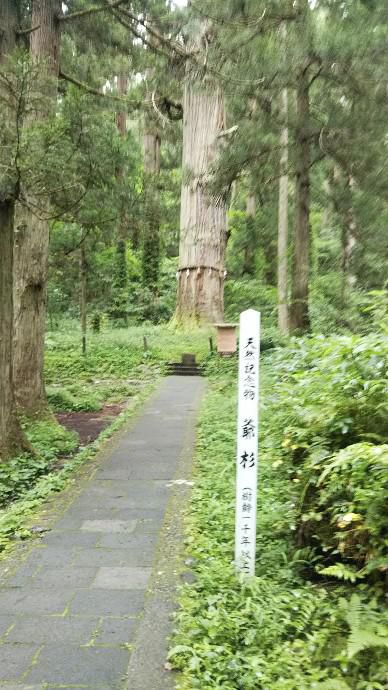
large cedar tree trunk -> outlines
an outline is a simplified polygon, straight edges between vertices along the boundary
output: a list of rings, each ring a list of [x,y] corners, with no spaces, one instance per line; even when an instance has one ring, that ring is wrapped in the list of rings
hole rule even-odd
[[[143,242],[143,266],[142,271],[144,284],[148,287],[155,296],[157,295],[159,278],[160,260],[160,206],[159,185],[161,140],[160,131],[153,119],[147,113],[143,138],[144,156],[144,207]]]
[[[0,462],[26,448],[27,444],[23,436],[17,417],[13,388],[13,256],[14,231],[14,207],[17,190],[4,189],[0,189]],[[14,0],[0,0],[0,61],[2,68],[6,70],[6,63],[7,57],[15,47],[16,39],[17,19],[16,8]]]
[[[310,140],[310,112],[308,63],[302,67],[299,74],[296,93],[297,115],[295,148],[296,166],[295,211],[294,252],[292,291],[292,300],[290,318],[290,330],[302,332],[308,330],[310,324],[309,315],[309,307],[310,237],[310,167],[311,163]]]
[[[289,330],[288,315],[288,248],[288,128],[287,124],[288,116],[288,94],[287,89],[284,89],[281,95],[281,104],[284,121],[284,125],[281,134],[281,147],[280,168],[279,191],[278,230],[278,274],[277,278],[278,294],[278,325],[281,333],[287,335]]]
[[[49,222],[38,216],[47,216],[41,200],[33,199],[33,191],[23,205],[18,205],[16,213],[14,307],[15,321],[15,348],[14,371],[15,392],[17,403],[27,416],[43,413],[46,409],[43,368],[46,310],[49,242]],[[32,7],[32,27],[39,27],[30,35],[30,48],[32,59],[40,64],[51,83],[48,87],[52,89],[51,107],[55,107],[59,61],[60,39],[60,26],[57,16],[62,8],[60,0],[34,0]],[[35,115],[43,120],[47,115],[47,111],[43,110]],[[33,213],[32,209],[40,206],[41,210]]]
[[[177,305],[175,318],[178,323],[193,321],[209,323],[222,321],[224,313],[223,293],[224,287],[225,252],[227,235],[227,224],[226,203],[222,198],[215,200],[209,190],[211,171],[218,155],[219,145],[218,137],[225,127],[225,115],[224,98],[221,89],[214,84],[187,80],[184,91],[183,112],[183,175],[181,197],[181,215]]]
[[[14,454],[25,447],[24,441],[17,417],[14,398],[12,366],[13,354],[13,280],[14,202],[9,199],[0,199],[0,461]]]

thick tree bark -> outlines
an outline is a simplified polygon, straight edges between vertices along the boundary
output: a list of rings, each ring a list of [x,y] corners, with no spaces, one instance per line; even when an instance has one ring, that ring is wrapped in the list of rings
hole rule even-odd
[[[308,302],[309,297],[310,245],[310,166],[311,162],[310,141],[310,112],[308,67],[306,63],[302,68],[299,74],[296,93],[297,111],[296,138],[295,145],[296,167],[295,214],[294,255],[292,292],[292,301],[290,317],[290,330],[295,331],[307,331],[310,324]]]
[[[18,420],[14,398],[13,381],[13,273],[14,213],[15,199],[17,192],[17,188],[0,193],[0,462],[28,447],[27,441],[24,437]],[[0,62],[5,69],[7,56],[11,54],[16,44],[17,14],[14,0],[0,0]]]
[[[159,186],[161,142],[160,131],[153,119],[147,113],[143,138],[144,156],[144,207],[143,242],[143,266],[142,270],[144,283],[156,297],[158,290],[160,263],[160,199]]]
[[[13,51],[16,45],[16,33],[18,26],[17,8],[16,5],[15,0],[0,0],[0,19],[1,23],[0,28],[0,62]]]
[[[186,321],[207,322],[219,322],[223,320],[224,308],[223,298],[224,286],[225,251],[227,236],[227,224],[226,205],[223,199],[215,200],[208,189],[212,167],[216,160],[219,148],[218,137],[225,127],[225,113],[223,92],[216,85],[189,81],[185,83],[183,107],[184,111],[183,124],[183,174],[181,198],[181,215],[177,305],[175,319],[179,324]]]
[[[288,128],[287,124],[288,118],[288,94],[287,89],[284,89],[281,95],[281,103],[284,122],[284,126],[281,133],[281,147],[280,168],[279,191],[278,230],[278,276],[277,280],[278,286],[278,326],[281,333],[287,335],[289,330],[288,307]]]
[[[15,392],[17,403],[27,416],[44,413],[47,408],[45,396],[43,366],[47,292],[48,259],[49,245],[49,223],[45,220],[41,220],[31,208],[42,207],[42,201],[33,198],[33,191],[23,205],[18,205],[16,215],[15,270],[14,296],[15,328],[15,349],[14,372]],[[30,44],[32,59],[40,63],[42,70],[52,82],[49,86],[52,90],[52,106],[55,107],[59,66],[60,36],[60,26],[57,17],[61,10],[61,0],[34,0],[32,12],[32,26],[40,27],[31,33]],[[43,111],[35,115],[43,120],[47,115],[47,111]],[[41,209],[41,215],[45,216],[45,208]]]
[[[27,447],[18,421],[14,399],[12,362],[13,356],[13,280],[14,202],[9,199],[0,201],[0,461],[1,461]]]

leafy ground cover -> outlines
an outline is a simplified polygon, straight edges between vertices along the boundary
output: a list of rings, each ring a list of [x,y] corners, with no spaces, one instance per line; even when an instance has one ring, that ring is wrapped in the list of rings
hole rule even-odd
[[[177,686],[182,690],[222,688],[228,690],[387,690],[388,618],[386,606],[388,561],[387,556],[387,499],[388,495],[387,380],[388,346],[382,335],[302,339],[265,356],[262,379],[261,436],[256,577],[239,579],[233,571],[236,390],[236,361],[223,362],[215,359],[208,366],[211,388],[201,416],[195,482],[188,529],[188,550],[192,558],[196,583],[183,586],[170,657],[171,664],[182,672]]]

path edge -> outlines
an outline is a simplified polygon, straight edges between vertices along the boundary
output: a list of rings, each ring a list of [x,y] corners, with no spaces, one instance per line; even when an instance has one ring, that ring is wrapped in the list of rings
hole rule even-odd
[[[146,597],[145,608],[134,642],[134,648],[131,655],[128,669],[125,690],[174,690],[178,674],[166,667],[168,641],[173,631],[173,615],[177,608],[177,588],[183,584],[182,574],[186,569],[183,562],[185,547],[184,541],[186,536],[185,521],[192,490],[192,484],[176,484],[172,490],[167,506],[157,546],[150,584]],[[183,445],[173,481],[180,479],[191,480],[196,446],[198,418],[202,402],[206,392],[206,380],[193,400],[194,411],[188,422]]]

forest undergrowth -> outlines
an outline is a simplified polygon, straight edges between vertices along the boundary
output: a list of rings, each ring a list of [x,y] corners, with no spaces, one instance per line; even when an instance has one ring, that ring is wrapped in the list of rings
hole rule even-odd
[[[316,337],[292,340],[289,345],[266,354],[262,359],[262,381],[256,577],[237,577],[233,569],[235,465],[236,361],[211,360],[209,364],[210,389],[201,414],[194,489],[188,522],[187,547],[196,579],[195,584],[183,586],[169,658],[172,667],[180,670],[179,690],[215,690],[387,690],[388,647],[387,578],[388,566],[388,422],[387,383],[388,349],[385,334],[384,335]]]

